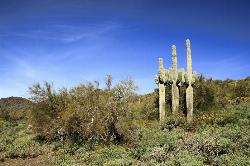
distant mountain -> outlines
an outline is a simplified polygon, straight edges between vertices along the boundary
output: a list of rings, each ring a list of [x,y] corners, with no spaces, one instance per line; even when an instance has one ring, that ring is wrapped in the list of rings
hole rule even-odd
[[[29,100],[25,98],[19,97],[9,97],[7,98],[1,98],[0,101],[0,116],[6,118],[18,119],[26,117],[31,109],[32,105],[32,102]]]

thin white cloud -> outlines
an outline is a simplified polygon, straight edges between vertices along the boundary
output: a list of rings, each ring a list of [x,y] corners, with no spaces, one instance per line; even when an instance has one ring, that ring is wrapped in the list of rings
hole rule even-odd
[[[95,39],[107,33],[115,30],[122,27],[119,24],[112,22],[110,23],[88,25],[83,27],[81,26],[76,26],[60,25],[44,26],[43,28],[30,30],[25,32],[18,32],[20,31],[14,32],[5,32],[1,34],[0,33],[0,37],[7,37],[12,36],[28,38],[32,39],[53,40],[61,42],[69,43],[78,41],[84,39],[88,40],[89,39]]]

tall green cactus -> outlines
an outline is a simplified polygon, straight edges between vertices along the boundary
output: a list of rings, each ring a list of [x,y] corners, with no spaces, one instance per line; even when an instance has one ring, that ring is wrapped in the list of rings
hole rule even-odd
[[[187,56],[187,78],[186,83],[187,81],[188,86],[186,90],[186,99],[187,115],[187,122],[192,122],[193,118],[193,88],[192,86],[195,80],[195,78],[194,74],[192,70],[192,62],[191,51],[191,47],[190,40],[188,39],[186,40]]]
[[[166,78],[165,79],[166,75],[165,77],[165,71],[163,63],[163,59],[161,58],[159,58],[159,72],[158,76],[156,76],[155,80],[159,87],[159,113],[160,121],[164,120],[165,118],[165,87],[164,83]]]
[[[177,114],[179,109],[179,90],[178,86],[182,86],[184,84],[188,85],[186,92],[186,101],[188,112],[187,118],[188,122],[192,122],[193,112],[193,91],[192,84],[194,83],[195,77],[195,76],[192,70],[192,60],[191,55],[190,40],[188,39],[186,40],[187,54],[187,73],[185,73],[184,69],[182,69],[178,70],[177,63],[177,58],[176,47],[174,44],[172,47],[172,68],[170,69],[166,69],[164,68],[163,59],[159,57],[159,69],[158,74],[155,78],[155,80],[159,87],[159,113],[160,119],[161,121],[165,119],[165,86],[167,85],[171,85],[172,87],[172,112],[173,114]]]
[[[179,90],[177,84],[178,77],[177,60],[176,46],[174,44],[172,47],[172,71],[171,69],[172,77],[172,110],[173,114],[179,113],[178,112],[179,106]]]

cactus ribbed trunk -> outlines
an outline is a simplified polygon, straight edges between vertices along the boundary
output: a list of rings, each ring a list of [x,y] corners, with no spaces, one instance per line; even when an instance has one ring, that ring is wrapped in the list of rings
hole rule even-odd
[[[193,118],[193,91],[192,84],[193,80],[192,65],[192,59],[191,55],[190,40],[188,39],[186,40],[187,54],[187,72],[188,84],[188,88],[186,90],[186,98],[187,114],[187,122],[192,122]]]
[[[163,121],[165,118],[165,88],[164,84],[159,83],[159,115],[160,121]]]
[[[177,85],[178,74],[177,63],[176,47],[174,44],[172,47],[172,110],[173,114],[174,114],[178,113],[179,105],[179,89]]]
[[[189,123],[193,121],[193,88],[190,84],[186,90],[186,99],[187,115],[187,122]]]
[[[172,87],[172,110],[173,114],[177,114],[178,113],[179,105],[179,90],[176,84],[176,82],[173,82]]]
[[[164,83],[165,71],[163,63],[163,61],[160,57],[159,59],[159,84],[158,82],[159,86],[159,115],[160,121],[163,121],[165,118],[165,87]]]

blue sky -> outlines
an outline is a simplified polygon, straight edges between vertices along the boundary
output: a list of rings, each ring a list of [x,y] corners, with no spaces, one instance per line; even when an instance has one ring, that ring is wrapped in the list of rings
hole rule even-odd
[[[154,82],[154,75],[157,74],[158,58],[162,57],[167,68],[171,67],[171,45],[176,44],[179,68],[186,68],[185,40],[190,37],[193,60],[193,68],[196,72],[215,79],[241,79],[250,75],[250,2],[241,0],[206,0],[177,0],[173,1],[167,0],[98,0],[27,0],[23,1],[17,0],[0,0],[0,97],[15,96],[28,97],[27,88],[36,82],[46,80],[53,83],[56,88],[63,87],[69,87],[90,81],[98,80],[102,82],[106,74],[112,74],[116,83],[116,81],[130,77],[134,79],[139,87],[138,93],[151,93],[156,86]]]

